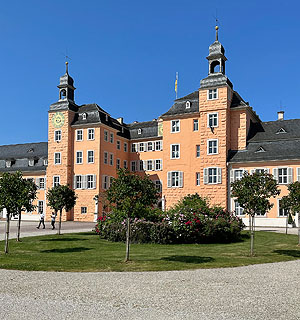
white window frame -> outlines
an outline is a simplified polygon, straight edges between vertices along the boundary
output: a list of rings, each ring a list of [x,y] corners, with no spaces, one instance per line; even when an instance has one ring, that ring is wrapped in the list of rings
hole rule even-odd
[[[181,171],[169,171],[167,174],[168,188],[182,188],[183,186],[183,172]]]
[[[155,149],[154,145],[152,141],[150,141],[146,143],[147,147],[147,151],[154,151]]]
[[[196,145],[196,158],[200,158],[200,153],[201,149],[200,145]]]
[[[109,176],[105,175],[102,175],[102,189],[107,190],[109,187]]]
[[[87,150],[87,163],[89,164],[93,164],[95,161],[95,155],[94,150]],[[88,158],[90,158],[89,154],[91,151],[92,155],[92,161],[90,161],[90,159]]]
[[[170,147],[170,159],[180,159],[180,144],[171,144]],[[176,150],[178,151],[174,150],[174,154],[173,153],[173,146],[176,147],[174,146],[178,146],[178,150]],[[172,156],[174,155],[174,157]]]
[[[217,155],[219,153],[218,150],[219,152],[218,147],[218,139],[208,139],[207,142],[207,155]],[[210,152],[210,143],[213,143],[211,142],[216,142],[216,146],[213,146],[211,147],[212,151],[216,150],[216,152]]]
[[[213,88],[215,89],[208,89],[207,92],[207,100],[214,100],[218,99],[218,88]]]
[[[212,185],[217,184],[221,184],[222,182],[222,168],[218,167],[208,167],[203,169],[203,180],[204,184],[208,184]],[[216,181],[214,182],[210,182],[210,170],[216,170],[216,174],[213,175],[213,177],[216,177]]]
[[[154,160],[146,160],[146,171],[153,171],[154,170],[153,161]]]
[[[112,166],[114,165],[114,155],[115,154],[111,153],[109,155],[109,165]]]
[[[53,187],[58,186],[56,185],[60,185],[60,176],[59,175],[55,175],[54,177],[53,175]],[[56,180],[58,181],[55,181]]]
[[[39,214],[44,212],[44,200],[38,200],[37,212],[39,213]],[[41,209],[43,210],[40,210]]]
[[[153,182],[155,186],[155,187],[160,194],[162,191],[162,181],[160,180],[154,180]]]
[[[34,166],[34,159],[29,159],[28,162],[28,166]],[[60,160],[61,162],[61,157]]]
[[[87,131],[87,140],[95,140],[95,129],[93,128],[88,128]]]
[[[177,120],[171,120],[170,125],[171,123],[171,127],[170,132],[173,133],[179,133],[180,131],[180,120],[176,119]]]
[[[83,151],[79,150],[80,151],[76,151],[76,164],[83,164]],[[80,157],[78,157],[78,154],[81,153],[81,162],[78,162],[78,159],[80,159]]]
[[[142,171],[140,172],[145,171],[145,161],[141,160],[139,160],[139,168],[138,166],[139,171]]]
[[[219,121],[219,114],[218,112],[214,112],[212,113],[208,113],[207,116],[207,127],[210,128],[214,128],[218,127]],[[212,123],[210,126],[210,120],[212,120]],[[211,118],[212,116],[212,119]]]
[[[55,152],[54,155],[54,164],[57,165],[61,165],[61,152]],[[58,155],[58,158],[55,157]],[[59,160],[58,162],[56,161]]]
[[[56,142],[60,142],[62,137],[62,133],[61,130],[55,130],[54,133],[54,141]]]
[[[287,212],[285,213],[287,214],[280,215],[280,202],[282,199],[283,198],[278,198],[277,201],[277,217],[284,218],[286,218],[288,215],[289,214],[287,209],[282,209],[283,213]]]
[[[104,137],[103,138],[105,142],[108,142],[109,136],[109,132],[106,130],[104,130]]]
[[[77,129],[76,132],[76,141],[83,141],[83,129]],[[80,135],[81,133],[81,137]]]
[[[46,179],[45,177],[42,177],[38,178],[38,189],[43,190],[45,189],[46,183]],[[41,181],[42,180],[44,181]]]
[[[96,187],[96,175],[94,174],[87,174],[86,177],[87,187],[86,185],[87,189],[95,189]],[[92,179],[89,179],[90,178]]]
[[[123,167],[126,169],[128,169],[128,165],[127,160],[123,160]]]
[[[162,159],[155,159],[154,162],[154,170],[157,171],[161,171],[162,169]]]
[[[81,214],[87,214],[87,208],[88,207],[85,206],[81,207]]]
[[[257,173],[269,173],[270,170],[268,168],[258,167],[259,168],[255,168],[250,170],[250,174]]]
[[[201,177],[200,172],[196,172],[196,186],[200,186],[201,181]]]
[[[79,190],[83,189],[83,175],[74,175],[74,189],[78,189]]]
[[[145,152],[145,143],[144,142],[140,142],[138,147],[140,148],[138,148],[139,152]]]
[[[234,211],[236,216],[240,217],[241,216],[245,216],[244,212],[244,208],[242,208],[236,199],[232,199],[233,211]],[[237,205],[238,203],[238,207]]]
[[[273,169],[273,175],[275,179],[276,179],[278,184],[283,185],[289,184],[293,182],[293,168],[291,167],[278,167]],[[286,182],[280,182],[279,171],[279,170],[283,170],[281,169],[286,169],[287,171],[286,178]]]
[[[139,151],[137,151],[138,149],[138,143],[132,143],[131,146],[131,153],[135,153]]]
[[[114,133],[112,132],[110,132],[109,139],[110,143],[114,143]]]
[[[163,147],[162,149],[163,141],[162,140],[159,140],[155,141],[155,151],[162,151]]]
[[[199,131],[199,119],[193,119],[193,131]]]

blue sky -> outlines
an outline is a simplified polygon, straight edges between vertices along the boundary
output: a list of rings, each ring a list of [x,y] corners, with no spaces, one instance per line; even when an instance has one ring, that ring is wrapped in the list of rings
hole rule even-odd
[[[250,1],[154,0],[150,1],[78,0],[12,0],[0,2],[0,106],[1,110],[0,125],[0,144],[8,144],[47,141],[47,121],[49,105],[58,100],[58,88],[59,78],[65,71],[65,52],[71,57],[69,71],[75,82],[75,100],[77,104],[96,103],[106,110],[114,117],[123,116],[125,122],[152,120],[170,108],[175,97],[174,87],[175,73],[179,71],[178,95],[183,96],[198,89],[200,80],[207,76],[207,63],[208,47],[214,40],[215,34],[214,30],[216,10],[220,23],[219,39],[225,48],[227,58],[226,73],[234,87],[259,115],[263,121],[276,120],[278,109],[284,109],[286,118],[300,118],[299,95],[300,82],[298,57],[300,50],[299,32],[300,28],[299,10],[300,4],[296,1]]]

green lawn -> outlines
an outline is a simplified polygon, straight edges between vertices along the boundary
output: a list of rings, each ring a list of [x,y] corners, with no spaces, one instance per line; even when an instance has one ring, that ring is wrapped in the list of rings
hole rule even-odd
[[[294,260],[300,258],[300,249],[297,245],[297,236],[265,232],[255,232],[255,257],[249,257],[249,239],[246,232],[243,232],[243,241],[230,244],[173,245],[141,244],[131,244],[131,261],[127,263],[123,262],[125,254],[125,245],[121,243],[115,243],[101,240],[94,233],[84,233],[46,236],[23,238],[21,243],[17,243],[14,239],[10,240],[10,252],[7,256],[4,252],[4,242],[0,241],[0,268],[8,269],[31,270],[60,271],[82,271],[86,272],[99,271],[151,271],[230,267],[241,266],[253,264]]]

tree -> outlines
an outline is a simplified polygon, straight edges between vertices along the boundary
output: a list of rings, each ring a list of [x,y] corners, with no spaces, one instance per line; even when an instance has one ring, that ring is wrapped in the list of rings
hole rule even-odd
[[[126,249],[125,262],[129,260],[130,238],[130,219],[132,218],[139,217],[140,212],[142,212],[144,208],[154,205],[157,201],[158,197],[157,191],[153,183],[148,176],[142,177],[131,173],[127,170],[121,168],[118,172],[118,177],[112,181],[110,188],[106,192],[106,198],[111,208],[123,213],[127,220],[126,243]]]
[[[288,187],[289,194],[286,196],[282,197],[281,202],[282,207],[287,210],[288,210],[289,214],[295,215],[298,211],[298,244],[300,247],[300,182],[296,180],[296,182],[289,184]]]
[[[60,236],[61,232],[61,222],[62,212],[63,208],[67,212],[73,208],[75,206],[77,197],[75,193],[72,189],[70,189],[68,185],[58,185],[48,190],[47,194],[48,206],[50,206],[54,211],[57,216],[57,214],[58,210],[60,212],[59,221],[59,226],[58,233]]]
[[[259,213],[264,214],[268,211],[273,207],[269,200],[271,197],[275,197],[280,194],[277,183],[271,174],[265,173],[254,173],[250,175],[246,172],[241,179],[231,183],[231,191],[232,195],[238,202],[241,207],[243,207],[245,214],[249,215],[250,221],[250,225],[249,225],[251,237],[250,246],[250,253],[253,257],[254,249],[254,224],[255,214]]]
[[[6,220],[5,249],[5,253],[8,253],[8,246],[9,236],[10,222],[12,214],[19,214],[18,226],[17,241],[20,241],[21,212],[26,210],[31,211],[36,207],[32,205],[32,201],[36,198],[36,191],[37,187],[33,181],[24,179],[21,172],[18,171],[14,173],[4,173],[0,181],[0,209],[2,210],[5,208],[7,212]]]

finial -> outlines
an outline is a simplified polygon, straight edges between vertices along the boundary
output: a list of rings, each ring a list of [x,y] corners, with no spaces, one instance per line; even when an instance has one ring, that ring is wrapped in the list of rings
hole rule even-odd
[[[66,72],[68,75],[68,61],[65,62],[66,66]]]
[[[216,34],[216,41],[218,41],[218,29],[219,29],[218,25],[215,26]]]

